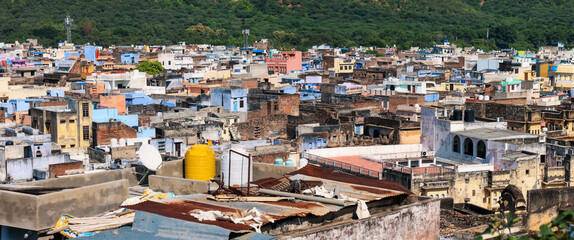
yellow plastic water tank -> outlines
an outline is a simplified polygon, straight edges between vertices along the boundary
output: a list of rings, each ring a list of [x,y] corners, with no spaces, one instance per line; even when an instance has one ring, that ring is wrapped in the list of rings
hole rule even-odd
[[[208,146],[204,144],[196,144],[187,150],[184,161],[185,175],[185,179],[191,179],[204,181],[208,181],[215,176],[215,154],[213,150]]]

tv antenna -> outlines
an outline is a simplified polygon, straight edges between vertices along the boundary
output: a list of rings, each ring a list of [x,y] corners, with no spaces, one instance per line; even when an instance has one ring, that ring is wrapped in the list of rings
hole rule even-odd
[[[72,42],[71,37],[71,29],[73,21],[73,20],[68,13],[65,19],[65,23],[67,38],[67,42],[70,43]]]

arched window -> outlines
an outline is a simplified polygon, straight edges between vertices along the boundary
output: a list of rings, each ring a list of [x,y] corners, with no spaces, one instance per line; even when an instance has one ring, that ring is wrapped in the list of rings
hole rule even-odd
[[[453,140],[453,152],[460,153],[460,138],[459,136],[455,136]]]
[[[481,139],[477,144],[477,157],[482,158],[486,158],[486,148],[485,144]]]
[[[471,139],[470,138],[466,138],[464,142],[464,154],[466,155],[473,156],[474,154],[473,147],[473,143]]]

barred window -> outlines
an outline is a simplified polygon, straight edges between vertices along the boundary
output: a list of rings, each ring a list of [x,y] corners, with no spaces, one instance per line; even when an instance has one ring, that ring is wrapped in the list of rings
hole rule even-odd
[[[89,115],[89,103],[82,103],[82,109],[83,117],[88,117]]]
[[[90,129],[89,128],[91,127],[87,126],[83,126],[83,140],[89,140],[90,136],[89,131]]]

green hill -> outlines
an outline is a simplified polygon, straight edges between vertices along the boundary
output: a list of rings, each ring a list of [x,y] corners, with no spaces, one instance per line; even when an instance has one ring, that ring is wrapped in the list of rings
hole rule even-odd
[[[454,0],[254,0],[94,0],[0,0],[0,41],[10,42],[27,38],[38,38],[41,44],[53,46],[65,38],[63,20],[68,13],[74,20],[72,35],[75,43],[94,42],[99,45],[152,44],[169,44],[178,42],[241,45],[243,41],[241,30],[248,27],[251,31],[250,42],[268,37],[276,48],[303,48],[323,43],[341,47],[359,45],[377,46],[382,47],[395,44],[403,49],[413,46],[427,47],[447,39],[462,46],[472,45],[488,49],[513,47],[522,49],[533,48],[559,40],[569,45],[574,44],[574,18],[568,16],[574,9],[574,0]],[[487,28],[491,39],[485,43]]]

